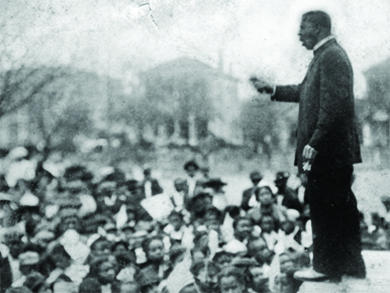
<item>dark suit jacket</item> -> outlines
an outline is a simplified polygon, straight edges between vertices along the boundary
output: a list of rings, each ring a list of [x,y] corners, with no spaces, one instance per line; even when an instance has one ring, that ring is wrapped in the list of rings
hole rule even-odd
[[[241,208],[245,211],[248,211],[251,207],[249,205],[250,198],[252,197],[253,192],[255,188],[254,186],[243,191],[241,204]]]
[[[151,188],[152,196],[163,193],[163,190],[159,184],[159,181],[158,183],[157,179],[152,178],[150,182],[151,182]],[[145,186],[146,180],[143,180],[141,183],[142,188],[142,192],[144,196],[142,197],[145,197]]]
[[[360,147],[356,128],[354,104],[353,83],[353,72],[348,56],[335,40],[330,40],[315,51],[314,56],[303,82],[299,85],[291,86],[278,86],[275,93],[271,98],[272,100],[290,102],[299,102],[299,112],[295,163],[302,173],[303,159],[302,155],[304,147],[308,144],[318,152],[312,167],[312,172],[322,171],[344,167],[361,162]]]

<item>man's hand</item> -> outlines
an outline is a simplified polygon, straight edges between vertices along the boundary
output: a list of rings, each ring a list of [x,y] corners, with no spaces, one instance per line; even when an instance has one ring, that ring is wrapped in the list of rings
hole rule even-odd
[[[315,149],[308,145],[307,144],[304,148],[303,153],[303,170],[306,171],[310,171],[311,169],[312,164],[318,152]]]
[[[264,80],[255,76],[253,76],[249,79],[252,84],[259,93],[273,94],[274,90],[273,85],[272,85]]]

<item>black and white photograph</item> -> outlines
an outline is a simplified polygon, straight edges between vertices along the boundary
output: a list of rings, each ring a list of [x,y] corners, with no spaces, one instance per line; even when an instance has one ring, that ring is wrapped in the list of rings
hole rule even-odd
[[[0,293],[371,293],[390,292],[390,1],[383,0],[0,0]]]

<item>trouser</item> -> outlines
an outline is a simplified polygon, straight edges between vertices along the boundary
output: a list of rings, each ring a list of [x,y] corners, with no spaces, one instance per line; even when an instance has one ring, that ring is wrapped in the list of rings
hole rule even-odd
[[[313,234],[313,269],[324,274],[335,276],[348,275],[363,277],[365,276],[365,266],[361,254],[361,247],[359,217],[356,198],[351,188],[351,181],[353,173],[353,167],[350,166],[339,169],[308,174],[308,183],[307,190],[308,194]]]

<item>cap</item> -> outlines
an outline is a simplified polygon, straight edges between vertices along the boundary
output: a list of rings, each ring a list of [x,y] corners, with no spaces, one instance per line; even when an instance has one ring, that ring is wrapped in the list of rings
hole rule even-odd
[[[193,167],[197,170],[199,169],[199,165],[193,160],[189,160],[191,161],[186,162],[184,166],[184,170],[188,170],[189,167]]]
[[[253,180],[262,180],[263,176],[259,173],[261,172],[255,171],[254,171],[250,173],[250,179]]]
[[[207,182],[203,183],[203,187],[208,188],[214,188],[216,189],[221,187],[225,185],[227,185],[228,184],[224,182],[219,178],[211,178],[213,179],[209,179]]]
[[[286,171],[281,171],[276,173],[276,177],[275,182],[279,182],[285,180],[286,180],[290,177],[290,173]]]

